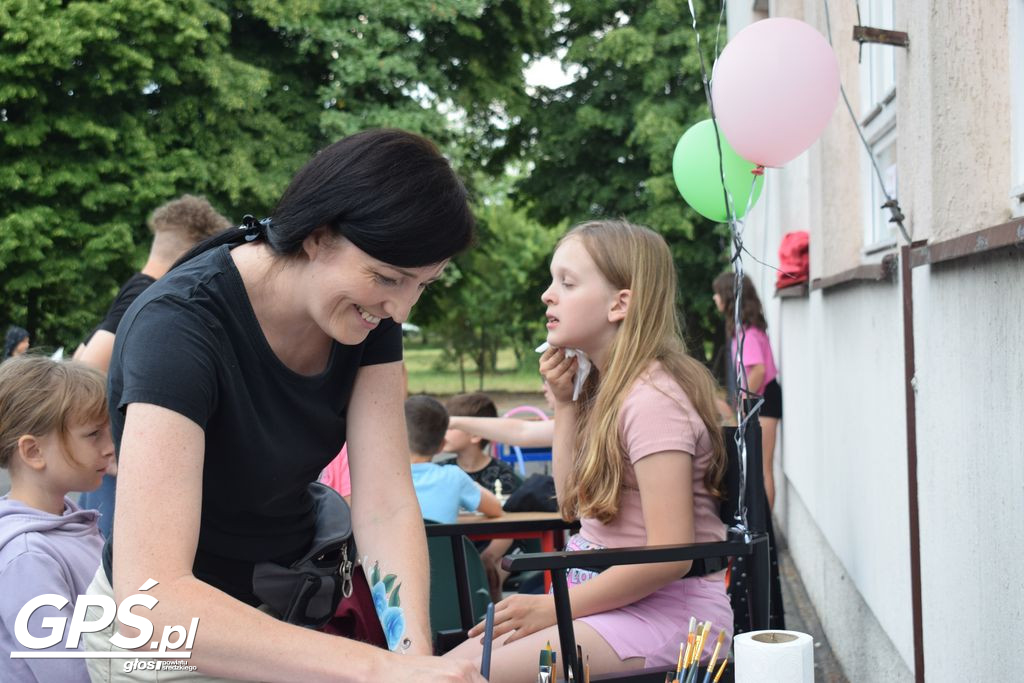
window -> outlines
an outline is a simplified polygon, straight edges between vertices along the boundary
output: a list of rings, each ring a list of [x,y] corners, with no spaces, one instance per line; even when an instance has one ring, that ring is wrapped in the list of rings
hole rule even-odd
[[[895,46],[865,42],[862,46],[860,74],[861,87],[860,110],[861,124],[882,178],[885,190],[891,196],[897,197],[898,180],[897,171],[897,139]],[[896,237],[896,226],[888,221],[892,213],[880,207],[885,201],[885,194],[867,153],[863,153],[861,164],[865,251],[869,252],[894,245]],[[885,29],[894,29],[894,0],[868,0],[861,5],[861,23],[866,26]]]
[[[1010,195],[1012,212],[1016,216],[1024,216],[1024,80],[1021,76],[1024,71],[1024,0],[1009,0],[1008,33],[1010,44],[1010,65],[1011,123],[1011,172]]]

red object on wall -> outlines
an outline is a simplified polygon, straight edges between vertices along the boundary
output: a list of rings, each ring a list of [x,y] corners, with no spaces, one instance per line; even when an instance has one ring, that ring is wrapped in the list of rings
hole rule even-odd
[[[777,277],[776,290],[805,283],[809,280],[809,233],[805,231],[793,231],[784,235],[779,248],[779,272]]]

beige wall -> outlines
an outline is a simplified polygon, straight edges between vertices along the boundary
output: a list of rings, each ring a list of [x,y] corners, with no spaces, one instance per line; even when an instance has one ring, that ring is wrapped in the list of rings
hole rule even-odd
[[[906,225],[914,239],[943,240],[1005,222],[1011,218],[1008,199],[1011,181],[1009,61],[1007,3],[998,1],[943,2],[944,11],[937,11],[930,0],[896,2],[895,29],[909,32],[910,48],[891,47],[896,57],[899,202],[907,218]],[[879,258],[884,254],[863,254],[864,213],[862,200],[863,148],[841,99],[820,140],[805,155],[778,172],[780,216],[792,213],[810,221],[812,277],[824,277]],[[860,77],[857,43],[850,38],[857,19],[855,3],[830,2],[831,34],[841,71],[840,76],[854,111],[859,115]],[[771,15],[799,18],[827,33],[821,0],[777,0],[771,4]],[[800,176],[805,182],[790,182]]]
[[[943,240],[1004,222],[1011,218],[1007,198],[1011,183],[1008,6],[1004,1],[945,2],[942,13],[931,9],[932,2],[917,0],[911,3],[897,3],[897,24],[909,27],[911,48],[898,64],[899,89],[907,92],[908,97],[899,96],[900,173],[910,191],[901,198],[913,223],[915,239]]]

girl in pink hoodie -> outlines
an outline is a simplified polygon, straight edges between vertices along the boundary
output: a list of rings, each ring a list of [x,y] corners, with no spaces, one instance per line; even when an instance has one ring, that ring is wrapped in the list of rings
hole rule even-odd
[[[98,511],[81,509],[66,495],[73,491],[94,491],[113,462],[114,452],[105,402],[105,379],[99,371],[73,361],[56,361],[44,356],[21,356],[0,364],[0,467],[10,470],[11,490],[0,501],[0,680],[14,682],[59,681],[73,683],[89,681],[84,659],[68,658],[57,659],[11,658],[11,653],[31,650],[16,637],[16,620],[26,603],[37,596],[52,593],[68,600],[61,610],[46,604],[32,611],[26,622],[27,633],[37,638],[48,636],[63,617],[65,638],[78,596],[84,594],[99,564],[103,540],[97,528]],[[45,650],[66,652],[64,639]]]

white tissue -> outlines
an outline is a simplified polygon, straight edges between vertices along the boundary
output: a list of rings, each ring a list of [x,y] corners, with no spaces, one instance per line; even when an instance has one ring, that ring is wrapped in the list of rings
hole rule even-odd
[[[582,350],[570,348],[563,349],[567,358],[577,358],[577,371],[574,377],[573,401],[577,401],[581,392],[583,386],[592,368],[592,364],[590,360]],[[551,347],[547,341],[546,341],[534,350],[538,353],[542,353]]]

